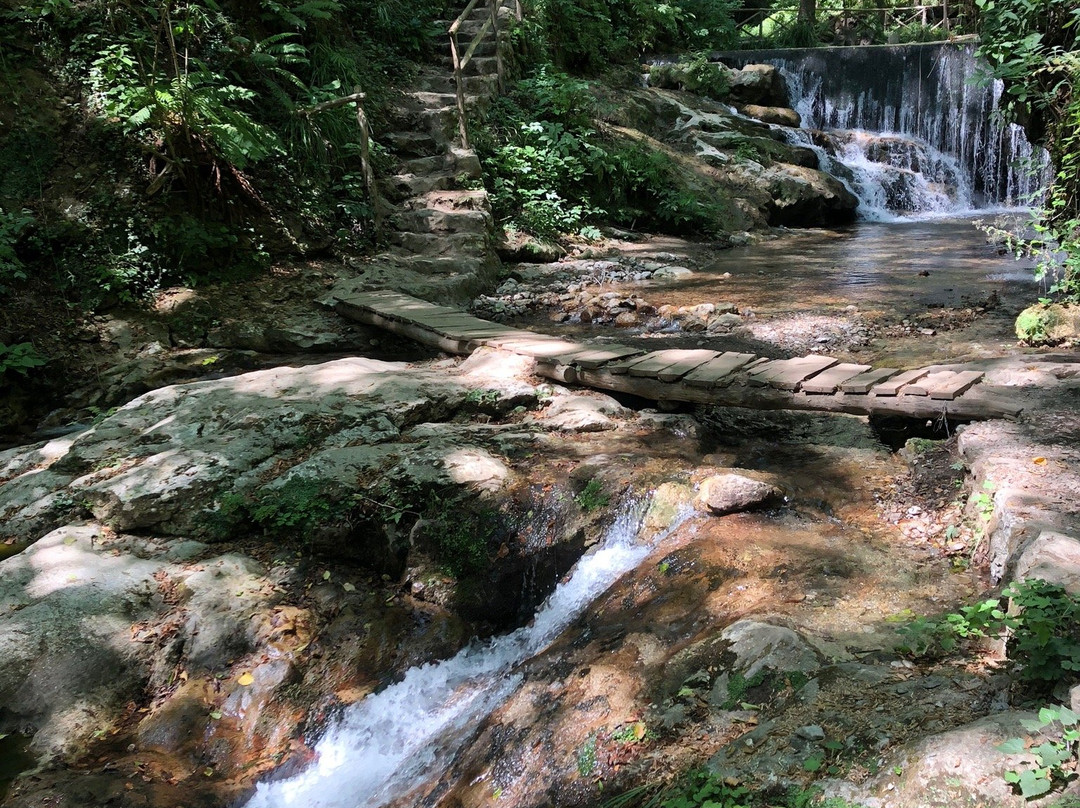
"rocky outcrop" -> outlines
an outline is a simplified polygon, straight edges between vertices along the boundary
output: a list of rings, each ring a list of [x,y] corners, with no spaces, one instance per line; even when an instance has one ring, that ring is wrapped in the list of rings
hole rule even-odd
[[[692,158],[686,168],[714,185],[737,208],[752,219],[745,229],[767,225],[812,226],[851,222],[859,202],[842,181],[820,169],[817,153],[805,146],[793,145],[778,127],[732,111],[730,107],[703,96],[669,90],[651,88],[630,93],[619,114],[622,120]],[[768,119],[798,124],[795,112],[761,108],[753,110]]]

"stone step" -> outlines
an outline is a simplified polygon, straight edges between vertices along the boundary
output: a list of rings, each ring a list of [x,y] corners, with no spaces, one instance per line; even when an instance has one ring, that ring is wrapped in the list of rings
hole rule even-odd
[[[486,252],[489,241],[488,234],[466,233],[442,234],[403,232],[392,232],[387,234],[388,241],[415,256],[442,257],[453,256],[463,253],[481,255]]]
[[[489,263],[489,258],[479,254],[466,254],[454,256],[431,256],[413,255],[409,256],[391,255],[380,256],[380,260],[399,268],[408,269],[426,275],[432,276],[457,274],[463,272],[476,272]]]
[[[403,206],[405,210],[417,210],[426,209],[442,211],[461,211],[465,210],[485,212],[490,215],[490,199],[485,189],[440,189],[417,195]]]
[[[456,94],[456,80],[451,72],[439,73],[421,76],[415,84],[417,90],[437,93]],[[467,96],[487,94],[494,92],[498,84],[498,76],[494,74],[463,76],[464,89]]]
[[[455,176],[464,176],[468,178],[477,178],[481,176],[481,168],[479,160],[473,150],[454,147],[450,147],[444,154],[427,157],[421,157],[403,161],[400,165],[397,173],[402,174],[422,175],[446,171]]]
[[[492,229],[493,221],[491,214],[484,210],[467,209],[449,210],[426,208],[406,210],[393,214],[387,221],[388,225],[398,231],[419,234],[486,234]]]
[[[393,201],[399,201],[421,196],[434,192],[445,191],[457,188],[459,183],[458,175],[449,171],[438,171],[427,173],[416,174],[406,173],[393,175],[380,180],[380,186],[384,196]]]
[[[438,140],[430,135],[419,131],[400,131],[385,133],[381,137],[381,142],[400,156],[417,157],[433,156],[441,153],[445,145],[445,139]]]
[[[493,56],[478,57],[474,56],[463,69],[462,73],[467,76],[486,75],[497,74],[498,64],[498,60]],[[448,71],[453,71],[453,65],[451,57],[448,55],[439,59],[437,63]]]

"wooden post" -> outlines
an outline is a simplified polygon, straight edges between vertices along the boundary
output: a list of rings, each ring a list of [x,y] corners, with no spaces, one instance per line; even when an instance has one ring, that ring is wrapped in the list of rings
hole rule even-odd
[[[383,207],[370,158],[370,128],[368,120],[362,106],[362,102],[365,96],[356,87],[356,113],[360,134],[361,167],[373,209],[374,227],[377,235],[381,228],[383,213]]]
[[[500,0],[489,0],[489,4],[495,48],[497,73],[497,85],[500,92],[502,92],[504,88],[503,82],[504,68],[501,50],[499,40],[500,33],[498,15],[498,7]]]
[[[450,33],[450,40],[452,60],[454,69],[456,88],[456,97],[458,112],[459,131],[462,147],[468,150],[469,144],[466,122],[466,113],[464,95],[464,86],[457,39],[457,31],[452,29]]]

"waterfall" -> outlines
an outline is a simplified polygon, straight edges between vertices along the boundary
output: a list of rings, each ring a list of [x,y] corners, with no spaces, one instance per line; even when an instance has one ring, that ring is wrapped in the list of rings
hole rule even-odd
[[[546,648],[575,620],[594,599],[645,558],[658,540],[670,534],[689,514],[684,512],[666,531],[648,541],[640,540],[643,506],[634,504],[624,509],[596,549],[580,559],[570,575],[541,606],[531,624],[486,643],[468,647],[449,660],[411,668],[401,681],[347,708],[341,718],[327,729],[315,748],[317,760],[310,768],[295,777],[261,784],[245,808],[375,808],[402,797],[420,783],[437,778],[453,761],[456,751],[465,746],[485,718],[508,698],[522,681],[520,665]]]
[[[920,45],[797,49],[719,53],[717,58],[734,67],[763,62],[777,66],[785,76],[793,106],[802,117],[802,129],[786,133],[793,143],[814,149],[824,169],[844,181],[860,200],[860,215],[867,220],[892,220],[902,217],[951,214],[1029,204],[1046,184],[1046,153],[1030,146],[1020,125],[1003,123],[997,111],[1003,89],[976,56],[973,44],[936,43]]]

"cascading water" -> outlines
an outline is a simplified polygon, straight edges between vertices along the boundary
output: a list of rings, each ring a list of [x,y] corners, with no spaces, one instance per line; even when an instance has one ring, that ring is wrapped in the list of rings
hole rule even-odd
[[[1003,123],[996,112],[1002,91],[1001,81],[991,81],[972,44],[935,43],[923,45],[885,46],[737,52],[720,56],[732,67],[762,62],[778,66],[786,78],[793,106],[801,115],[802,129],[785,131],[793,144],[812,148],[818,155],[823,169],[844,181],[860,200],[860,217],[870,220],[892,220],[912,216],[953,215],[975,210],[1028,204],[1045,185],[1046,155],[1029,144],[1020,126]]]
[[[517,671],[521,664],[547,647],[594,599],[644,559],[655,544],[686,519],[686,513],[662,534],[647,542],[640,539],[643,507],[636,503],[623,510],[597,549],[580,559],[569,578],[559,585],[538,611],[532,623],[485,645],[470,646],[446,661],[419,666],[408,671],[402,681],[349,707],[316,745],[317,762],[295,778],[260,784],[246,808],[374,808],[406,795],[421,780],[433,778],[449,766],[466,736],[513,693],[523,678]]]

